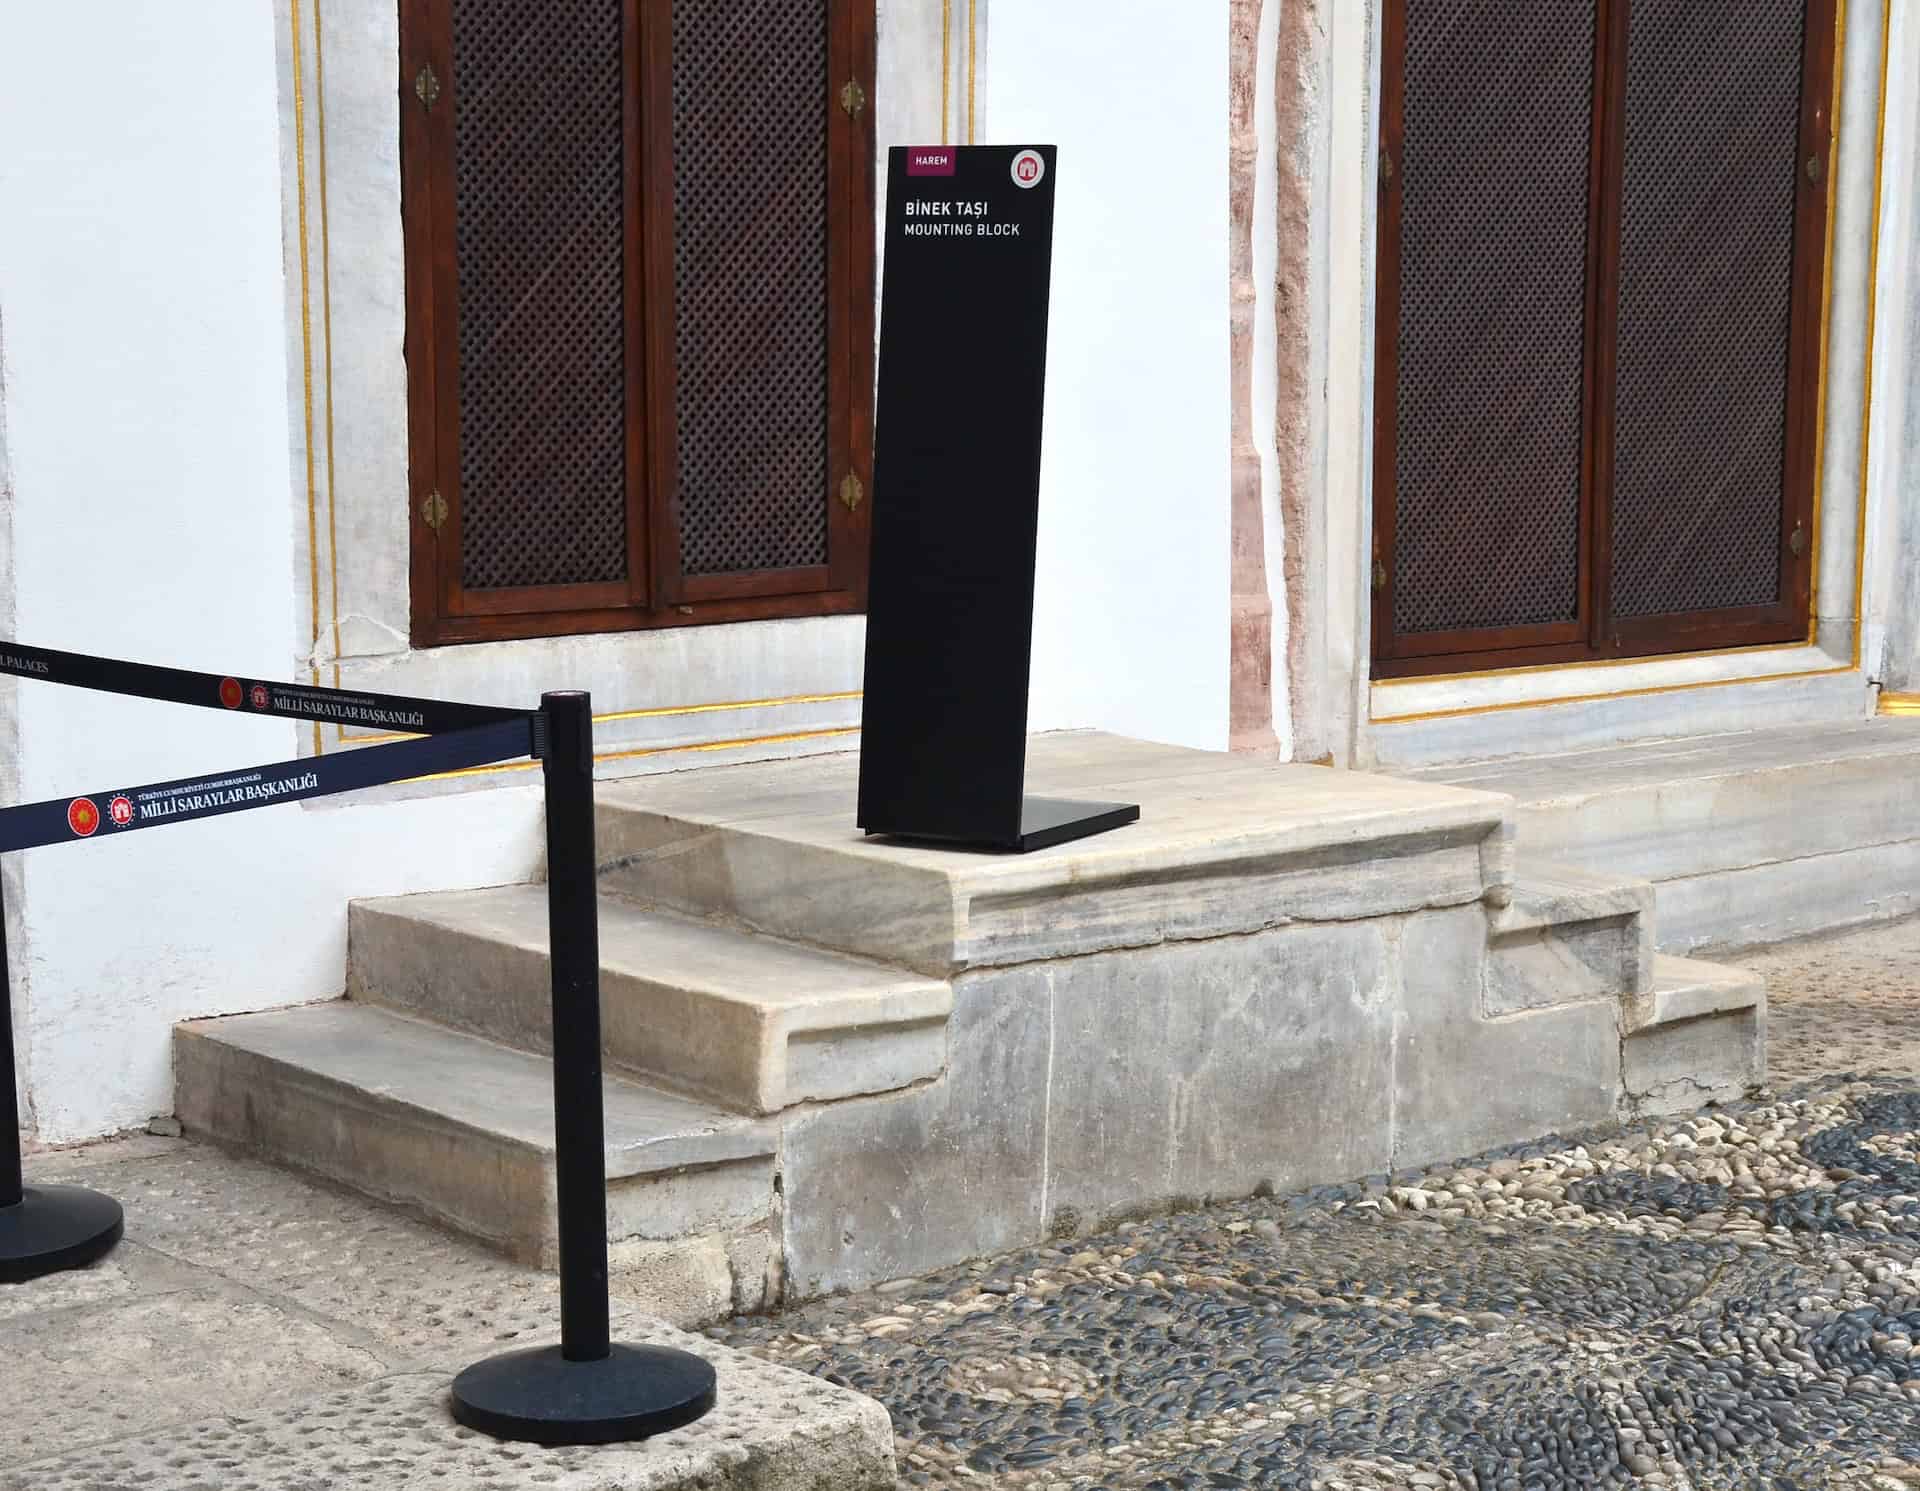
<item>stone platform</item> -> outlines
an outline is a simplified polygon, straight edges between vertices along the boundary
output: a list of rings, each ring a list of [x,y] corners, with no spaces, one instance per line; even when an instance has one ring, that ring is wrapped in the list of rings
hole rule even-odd
[[[615,1267],[664,1269],[685,1319],[872,1283],[1194,1202],[1293,1189],[1433,1161],[1566,1128],[1737,1097],[1761,1076],[1765,1002],[1756,979],[1654,954],[1649,885],[1527,857],[1505,794],[1162,747],[1094,733],[1035,738],[1027,781],[1032,793],[1140,803],[1138,825],[1021,857],[957,852],[862,837],[853,826],[855,757],[727,768],[606,785],[598,797]],[[507,888],[356,905],[345,1003],[185,1025],[176,1044],[180,1115],[188,1126],[400,1202],[536,1261],[552,1251],[551,1134],[540,1118],[546,949],[536,890]]]
[[[1737,949],[1909,915],[1920,910],[1920,717],[1883,717],[1870,720],[1750,731],[1424,769],[1418,779],[1511,795],[1523,844],[1557,860],[1646,880],[1657,890],[1660,947],[1665,950]]]

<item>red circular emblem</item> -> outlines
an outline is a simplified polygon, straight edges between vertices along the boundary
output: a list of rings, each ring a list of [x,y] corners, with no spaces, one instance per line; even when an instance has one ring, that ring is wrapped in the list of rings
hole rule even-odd
[[[67,811],[67,821],[72,832],[79,837],[88,837],[96,831],[100,823],[100,812],[91,799],[83,797],[72,800]]]
[[[267,686],[262,683],[257,683],[251,687],[250,696],[252,706],[259,711],[268,708],[270,698]]]
[[[134,807],[130,799],[124,795],[116,795],[110,800],[108,814],[110,821],[117,827],[129,826],[134,818]]]
[[[243,701],[243,691],[239,682],[231,677],[222,680],[219,689],[219,698],[223,706],[230,709],[237,709]]]

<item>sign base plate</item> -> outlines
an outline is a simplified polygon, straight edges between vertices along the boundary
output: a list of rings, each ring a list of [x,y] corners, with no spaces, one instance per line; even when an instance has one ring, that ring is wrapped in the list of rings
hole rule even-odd
[[[1014,847],[1020,852],[1028,852],[1104,832],[1138,821],[1141,812],[1137,805],[1025,796],[1023,800],[1019,841]]]
[[[868,837],[882,836],[907,842],[934,844],[950,848],[966,848],[1026,853],[1098,834],[1136,822],[1141,815],[1138,805],[1029,796],[1023,797],[1019,834],[1008,840],[993,840],[933,834],[869,830]]]

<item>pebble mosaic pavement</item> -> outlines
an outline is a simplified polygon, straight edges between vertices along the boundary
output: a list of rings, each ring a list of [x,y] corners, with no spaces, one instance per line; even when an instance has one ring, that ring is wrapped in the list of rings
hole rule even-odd
[[[737,1319],[710,1334],[877,1397],[892,1414],[903,1485],[1038,1491],[1406,1487],[1520,1491],[1562,1487],[1767,1488],[1920,1488],[1920,920],[1745,956],[1773,989],[1773,1089],[1737,1106],[1653,1125],[1564,1138],[1296,1197],[1269,1197],[1133,1224],[764,1319]]]

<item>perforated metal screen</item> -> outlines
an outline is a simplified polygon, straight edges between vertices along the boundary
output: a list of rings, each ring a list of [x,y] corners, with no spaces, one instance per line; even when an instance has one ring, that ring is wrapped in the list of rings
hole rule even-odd
[[[1770,603],[1778,598],[1805,0],[1635,0],[1630,22],[1613,453],[1613,613],[1628,617]]]
[[[1401,203],[1394,627],[1400,634],[1571,621],[1578,607],[1585,295],[1596,0],[1529,0],[1522,6],[1475,0],[1406,0],[1405,137],[1399,161]]]
[[[622,580],[627,574],[623,273],[622,10],[620,0],[453,0],[455,226],[458,299],[461,560],[464,586],[478,589]]]
[[[678,495],[683,569],[690,575],[819,565],[827,560],[828,426],[828,12],[825,0],[673,0],[673,104]]]

